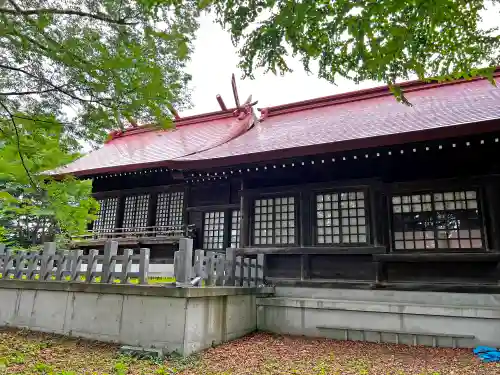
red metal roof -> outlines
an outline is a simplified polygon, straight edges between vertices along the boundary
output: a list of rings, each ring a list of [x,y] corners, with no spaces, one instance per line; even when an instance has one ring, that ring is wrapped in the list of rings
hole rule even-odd
[[[179,158],[178,161],[188,162],[192,165],[226,165],[244,161],[262,161],[274,158],[317,154],[322,152],[351,150],[359,148],[379,146],[476,133],[491,130],[492,126],[500,129],[500,100],[500,89],[494,86],[485,79],[439,85],[421,85],[406,90],[406,98],[412,103],[412,107],[398,103],[388,90],[376,89],[364,90],[349,97],[345,94],[289,105],[267,108],[264,120],[256,124],[252,129],[229,142],[207,151]]]
[[[180,121],[175,130],[168,131],[136,130],[117,138],[66,167],[57,173],[91,174],[115,171],[121,171],[162,165],[173,168],[188,169],[230,165],[247,162],[261,161],[333,151],[341,151],[477,133],[500,128],[500,89],[483,79],[442,84],[424,84],[420,82],[410,82],[403,85],[408,100],[412,103],[412,107],[397,102],[386,86],[382,87],[263,109],[263,119],[250,128],[253,116],[249,115],[243,120],[238,120],[229,113],[220,113],[198,116],[191,120]]]
[[[148,128],[138,128],[129,130],[120,135],[116,135],[100,149],[93,151],[68,165],[51,172],[55,175],[68,174],[80,175],[85,174],[94,174],[137,169],[157,163],[161,163],[208,149],[222,144],[246,131],[253,123],[254,117],[250,114],[242,118],[236,117],[229,111],[191,117],[177,121],[175,129],[160,130]]]

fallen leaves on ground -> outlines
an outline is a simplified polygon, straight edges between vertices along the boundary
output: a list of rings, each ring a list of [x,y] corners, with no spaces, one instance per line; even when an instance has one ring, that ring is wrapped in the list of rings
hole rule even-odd
[[[174,375],[286,375],[290,374],[305,375],[500,375],[500,363],[485,364],[476,359],[470,349],[456,349],[417,347],[398,345],[378,344],[283,336],[259,333],[207,350],[201,354],[185,358],[173,357],[160,363],[149,360],[141,360],[120,355],[117,345],[107,344],[52,335],[15,330],[0,330],[0,374],[32,375],[36,374],[57,375],[103,374],[124,375]]]

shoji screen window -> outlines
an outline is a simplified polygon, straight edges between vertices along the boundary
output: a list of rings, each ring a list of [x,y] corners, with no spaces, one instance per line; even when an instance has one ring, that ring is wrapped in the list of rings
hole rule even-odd
[[[316,195],[316,243],[319,245],[328,244],[363,244],[368,242],[367,231],[367,217],[365,195],[364,191],[351,191],[349,192],[337,192],[321,193]]]
[[[156,226],[178,226],[184,223],[184,192],[166,192],[158,194],[157,202],[156,217]]]
[[[216,249],[224,249],[224,225],[225,215],[224,211],[217,211],[213,212],[204,212],[203,229],[203,248],[207,250]]]
[[[231,213],[231,217],[230,238],[230,247],[233,248],[237,248],[240,246],[241,220],[241,215],[240,210],[232,210]]]
[[[482,228],[482,222],[477,191],[473,190],[452,190],[454,191],[417,193],[397,195],[392,196],[393,234],[394,250],[428,250],[451,249],[481,249],[485,246]]]
[[[295,197],[291,196],[287,197],[281,197],[261,199],[256,199],[254,203],[254,214],[253,243],[256,245],[287,245],[296,243],[296,220],[295,216],[296,212]]]
[[[117,196],[112,198],[107,198],[98,200],[100,207],[97,217],[93,224],[93,230],[100,233],[111,232],[115,229],[116,223],[118,204],[118,200]]]
[[[149,194],[145,194],[143,195],[137,195],[129,196],[125,197],[124,207],[123,226],[127,231],[134,231],[136,228],[147,227],[148,223],[149,201]]]

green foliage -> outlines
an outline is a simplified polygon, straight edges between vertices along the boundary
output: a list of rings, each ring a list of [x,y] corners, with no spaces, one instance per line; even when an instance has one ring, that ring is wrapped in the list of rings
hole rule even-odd
[[[154,123],[165,128],[171,126],[172,111],[189,105],[189,93],[186,87],[191,77],[183,71],[192,51],[191,42],[198,25],[197,18],[201,10],[215,12],[218,22],[229,30],[235,45],[239,45],[240,65],[245,76],[252,77],[256,68],[263,68],[276,74],[290,71],[287,60],[291,56],[299,56],[307,72],[317,63],[319,76],[333,83],[340,76],[356,81],[373,80],[387,82],[397,99],[409,105],[396,81],[415,75],[423,79],[443,80],[484,76],[494,84],[493,67],[499,64],[500,37],[497,29],[481,29],[481,15],[487,4],[500,2],[480,0],[334,0],[86,0],[82,1],[0,0],[0,240],[26,247],[60,234],[63,238],[83,230],[96,211],[96,203],[89,196],[91,182],[79,182],[70,178],[60,181],[42,177],[41,173],[75,159],[80,140],[94,145],[102,142],[111,129],[123,129],[127,123]]]
[[[171,126],[171,108],[185,106],[190,98],[185,86],[191,77],[183,71],[191,51],[191,41],[197,26],[196,19],[198,12],[195,1],[107,0],[87,0],[79,2],[69,2],[62,0],[50,1],[5,0],[0,2],[0,101],[3,107],[0,111],[7,118],[13,114],[16,121],[22,120],[15,112],[21,108],[26,113],[28,108],[43,108],[56,119],[66,123],[65,130],[75,136],[87,140],[102,141],[109,130],[120,128],[130,121],[151,122],[164,126]],[[29,113],[28,118],[35,118],[41,126],[43,120]],[[71,122],[67,117],[67,112],[71,113]]]
[[[4,143],[0,151],[0,240],[24,248],[38,245],[45,241],[54,240],[57,235],[60,239],[84,231],[88,222],[94,219],[98,204],[91,196],[91,181],[80,181],[70,177],[59,180],[55,180],[41,174],[73,159],[79,155],[73,151],[73,142],[64,135],[63,125],[54,121],[44,122],[44,126],[40,126],[39,122],[23,119],[17,123],[17,130],[6,127],[0,134],[0,142]],[[0,120],[0,126],[8,120]],[[19,158],[20,153],[24,158]],[[15,134],[16,130],[20,138]]]
[[[70,177],[58,182],[41,174],[75,159],[81,141],[93,145],[101,143],[112,129],[123,129],[127,123],[154,123],[166,128],[171,125],[172,110],[188,105],[189,95],[186,86],[191,77],[183,71],[191,52],[191,44],[197,25],[198,6],[196,1],[116,0],[53,1],[29,0],[0,0],[0,239],[22,247],[34,246],[44,240],[52,240],[58,235],[63,239],[84,229],[96,210],[96,202],[89,197],[91,182],[81,182]]]
[[[463,77],[485,76],[492,80],[493,67],[499,64],[500,35],[497,29],[481,29],[481,16],[487,5],[498,4],[497,0],[491,2],[483,0],[358,0],[313,0],[299,1],[277,0],[213,0],[213,4],[220,23],[230,30],[235,45],[240,45],[240,64],[245,76],[252,77],[256,68],[262,68],[275,73],[284,73],[290,71],[287,61],[288,56],[299,56],[306,71],[310,71],[312,61],[318,62],[318,75],[332,82],[339,76],[357,81],[372,80],[394,84],[397,79],[407,79],[413,74],[422,79],[431,78],[441,81]],[[401,98],[403,94],[395,89],[394,94]]]
[[[116,362],[113,367],[114,373],[117,375],[125,375],[128,373],[129,365],[127,362],[128,361],[120,360]]]

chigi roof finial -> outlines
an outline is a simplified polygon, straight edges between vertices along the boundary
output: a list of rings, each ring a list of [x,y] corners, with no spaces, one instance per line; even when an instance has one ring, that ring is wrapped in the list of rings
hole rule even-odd
[[[251,109],[251,107],[258,103],[258,101],[252,102],[252,95],[250,95],[244,103],[240,105],[240,101],[237,87],[236,80],[234,73],[232,74],[231,83],[236,110],[232,113],[236,116],[240,116],[242,113],[246,115]],[[216,98],[222,111],[227,111],[228,109],[225,103],[220,94],[216,94]]]

